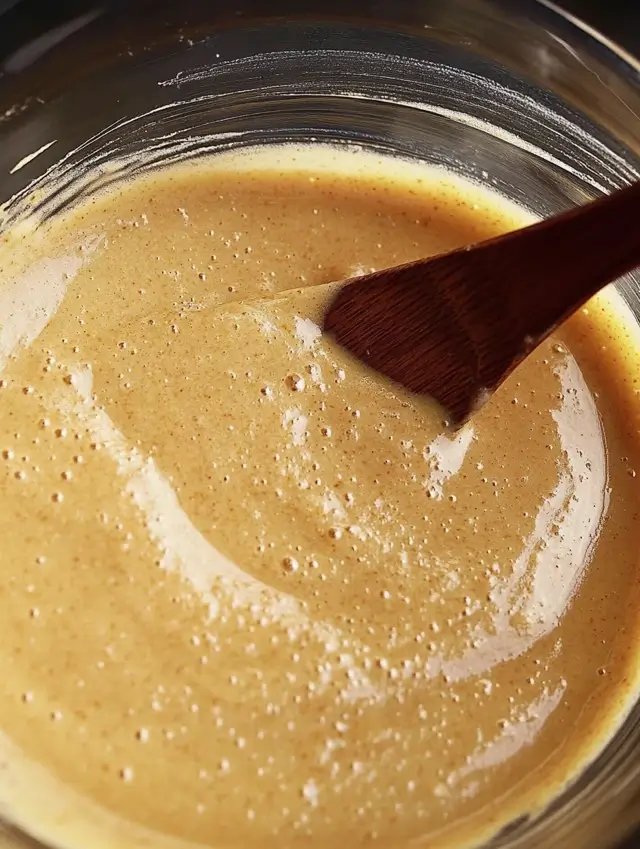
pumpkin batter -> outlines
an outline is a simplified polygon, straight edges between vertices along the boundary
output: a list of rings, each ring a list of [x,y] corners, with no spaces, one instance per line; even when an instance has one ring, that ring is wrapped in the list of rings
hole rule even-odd
[[[65,848],[207,845],[216,849],[327,849],[335,846],[438,847],[474,844],[520,815],[539,811],[592,759],[621,722],[638,689],[638,488],[640,408],[636,329],[615,294],[597,298],[529,359],[470,424],[452,434],[429,404],[381,380],[324,338],[318,330],[333,281],[477,241],[529,222],[526,212],[453,176],[356,150],[308,146],[248,151],[153,172],[90,200],[47,224],[6,233],[0,256],[0,681],[0,800],[9,818],[45,841]]]

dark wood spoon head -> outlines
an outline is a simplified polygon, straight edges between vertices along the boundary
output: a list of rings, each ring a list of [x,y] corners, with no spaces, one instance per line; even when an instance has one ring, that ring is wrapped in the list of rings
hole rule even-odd
[[[491,333],[495,321],[506,319],[502,308],[497,316],[488,304],[472,304],[474,291],[460,285],[460,281],[448,274],[442,278],[436,261],[432,261],[427,268],[420,262],[349,281],[337,294],[326,315],[325,328],[340,344],[369,366],[416,393],[429,395],[443,407],[452,425],[460,426],[486,401],[507,366],[501,362],[492,368],[486,358],[491,356]],[[533,345],[524,342],[521,351],[510,353],[510,368],[514,368]]]

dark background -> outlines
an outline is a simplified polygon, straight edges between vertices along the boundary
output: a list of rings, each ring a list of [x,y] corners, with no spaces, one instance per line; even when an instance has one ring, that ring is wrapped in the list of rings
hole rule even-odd
[[[555,0],[557,5],[572,13],[602,32],[640,58],[640,0]]]
[[[96,0],[92,3],[85,0],[0,0],[0,62],[20,45],[47,30],[86,12],[93,7],[116,6],[134,8],[140,0]],[[556,4],[583,20],[640,58],[640,0],[555,0]],[[640,849],[640,831],[638,831],[619,849]],[[221,0],[202,0],[204,5],[232,6]],[[153,3],[141,1],[153,16]],[[592,849],[600,849],[595,842]],[[0,87],[2,84],[2,72],[0,72]],[[513,0],[514,8],[518,0]],[[181,0],[175,0],[178,6]],[[344,0],[349,5],[351,0]]]
[[[134,0],[38,0],[0,0],[0,59],[15,49],[16,43],[25,41],[25,35],[45,31],[49,28],[82,13],[93,7],[116,6],[126,8],[141,4]],[[640,0],[554,0],[557,4],[598,29],[631,52],[640,57]],[[234,2],[221,0],[202,0],[202,5],[217,8],[232,7]],[[152,17],[154,3],[142,0]],[[347,6],[352,8],[357,0],[345,0]],[[518,6],[518,0],[513,0],[514,7]],[[181,0],[174,0],[178,8]]]

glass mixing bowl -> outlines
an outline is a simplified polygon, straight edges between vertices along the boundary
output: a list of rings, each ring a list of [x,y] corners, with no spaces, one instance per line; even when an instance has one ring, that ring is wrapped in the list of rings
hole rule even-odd
[[[239,0],[231,4],[131,2],[92,7],[75,3],[75,16],[17,26],[14,7],[0,17],[0,39],[5,49],[0,86],[0,230],[35,209],[47,217],[99,187],[158,164],[239,146],[281,141],[344,141],[439,165],[489,185],[539,215],[547,215],[640,178],[640,67],[632,58],[549,3],[526,0],[375,0],[355,5],[337,1]],[[541,817],[520,819],[492,840],[490,849],[563,847],[574,849],[611,846],[640,821],[640,701],[607,749]],[[640,283],[630,275],[618,286],[640,320]],[[9,814],[0,845],[38,845],[9,824]]]

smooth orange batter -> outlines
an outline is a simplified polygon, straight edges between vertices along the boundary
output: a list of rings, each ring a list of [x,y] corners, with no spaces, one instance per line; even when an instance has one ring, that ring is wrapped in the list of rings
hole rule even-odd
[[[36,836],[65,848],[209,845],[215,849],[328,849],[335,846],[444,847],[474,844],[521,814],[537,812],[563,788],[606,742],[628,710],[638,688],[638,489],[640,408],[637,329],[615,294],[602,295],[531,356],[487,406],[457,435],[447,430],[433,409],[354,362],[319,332],[332,281],[477,241],[528,222],[528,215],[493,194],[440,172],[354,150],[311,147],[248,151],[156,171],[94,198],[47,224],[6,233],[0,252],[0,758],[0,803],[11,818]]]

